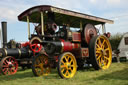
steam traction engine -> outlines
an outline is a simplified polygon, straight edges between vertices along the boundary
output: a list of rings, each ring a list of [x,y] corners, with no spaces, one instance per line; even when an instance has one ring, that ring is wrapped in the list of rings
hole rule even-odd
[[[96,70],[101,69],[106,69],[110,66],[112,58],[112,53],[111,46],[107,37],[109,37],[111,33],[105,33],[105,23],[113,23],[113,21],[89,15],[76,12],[63,9],[51,6],[46,5],[42,5],[40,6],[36,6],[29,9],[25,11],[18,16],[19,21],[24,21],[28,23],[28,34],[29,42],[30,46],[29,47],[33,54],[32,66],[32,70],[35,76],[47,75],[52,67],[57,67],[58,72],[61,78],[72,78],[75,74],[77,70],[77,67],[82,68],[85,62],[88,63],[92,64],[92,65]],[[103,35],[101,35],[95,25],[101,25],[102,27]],[[30,34],[30,29],[31,23],[35,25],[33,34]]]
[[[21,43],[23,44],[15,42],[14,40],[9,40],[11,41],[7,42],[7,22],[2,22],[2,33],[3,39],[2,37],[3,41],[2,39],[3,43],[2,41],[3,48],[0,48],[0,72],[5,75],[11,75],[16,73],[18,69],[18,66],[20,66],[24,69],[25,67],[30,68],[31,68],[32,58],[33,52],[30,50],[32,46],[31,47],[30,43],[26,42],[27,43]]]
[[[108,39],[106,38],[110,36],[110,33],[106,33],[104,32],[105,28],[105,23],[113,23],[113,21],[89,15],[71,11],[51,6],[45,5],[43,5],[39,6],[33,7],[25,11],[18,16],[19,21],[26,21],[28,24],[28,36],[30,41],[30,45],[31,43],[33,47],[31,50],[35,53],[40,52],[34,56],[36,57],[33,57],[32,66],[32,70],[35,76],[46,75],[50,72],[50,68],[53,67],[57,67],[58,72],[61,78],[72,78],[75,74],[77,70],[77,67],[82,68],[85,62],[84,62],[86,59],[86,62],[92,64],[92,65],[96,70],[101,69],[106,69],[110,66],[112,58],[112,53],[111,46]],[[36,24],[34,30],[35,34],[30,34],[30,23]],[[95,26],[96,25],[102,25],[102,30],[104,35],[100,35],[99,31],[98,30]],[[43,49],[40,49],[42,45]]]

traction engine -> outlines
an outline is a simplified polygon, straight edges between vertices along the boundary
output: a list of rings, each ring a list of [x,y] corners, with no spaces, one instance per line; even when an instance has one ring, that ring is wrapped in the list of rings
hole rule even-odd
[[[16,73],[18,69],[18,65],[22,67],[22,69],[25,69],[25,67],[30,68],[31,68],[32,60],[32,58],[34,51],[32,51],[35,46],[30,44],[29,42],[21,43],[23,44],[19,43],[18,43],[13,40],[10,40],[7,44],[7,24],[6,22],[2,22],[2,26],[3,42],[3,48],[0,48],[0,70],[2,74],[7,75],[11,75]],[[36,48],[39,48],[39,46],[36,46]]]

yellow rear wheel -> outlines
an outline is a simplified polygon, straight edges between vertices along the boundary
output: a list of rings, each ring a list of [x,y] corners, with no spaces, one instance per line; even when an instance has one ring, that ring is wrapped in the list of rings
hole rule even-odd
[[[44,76],[49,74],[50,72],[50,66],[48,60],[48,56],[47,56],[44,54],[40,54],[38,55],[33,59],[32,66],[32,71],[35,76]]]
[[[58,72],[61,78],[72,78],[75,74],[77,70],[77,65],[76,60],[73,54],[69,52],[67,52],[63,53],[63,54],[59,56],[57,68],[58,70]]]
[[[104,36],[102,35],[98,35],[100,36],[93,37],[90,42],[89,47],[89,52],[90,58],[91,60],[89,61],[91,61],[94,68],[98,70],[99,69],[105,69],[109,68],[110,64],[111,66],[112,58],[112,51],[111,46],[108,39]]]

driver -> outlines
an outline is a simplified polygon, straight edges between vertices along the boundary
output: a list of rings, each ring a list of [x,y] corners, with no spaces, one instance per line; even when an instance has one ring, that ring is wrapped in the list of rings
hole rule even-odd
[[[47,35],[51,34],[51,35],[55,33],[57,29],[57,27],[56,23],[52,22],[53,23],[48,23],[44,26],[45,28],[44,29],[44,33]],[[35,27],[35,28],[37,35],[41,35],[41,24],[39,24],[39,25]]]
[[[37,35],[41,35],[41,24],[39,24],[39,25],[35,27],[35,28]]]

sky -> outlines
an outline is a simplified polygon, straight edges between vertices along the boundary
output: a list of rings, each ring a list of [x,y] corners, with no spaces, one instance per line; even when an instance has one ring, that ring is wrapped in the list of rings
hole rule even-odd
[[[13,39],[19,42],[28,41],[27,25],[28,24],[20,21],[18,21],[17,16],[24,11],[29,8],[34,7],[32,6],[43,5],[50,5],[62,8],[79,12],[91,15],[114,20],[114,24],[106,24],[106,31],[112,33],[110,34],[123,33],[128,32],[128,4],[127,6],[128,0],[1,0],[0,3],[0,22],[5,21],[7,21],[8,38],[8,42],[11,39]],[[1,24],[0,27],[1,29]]]

